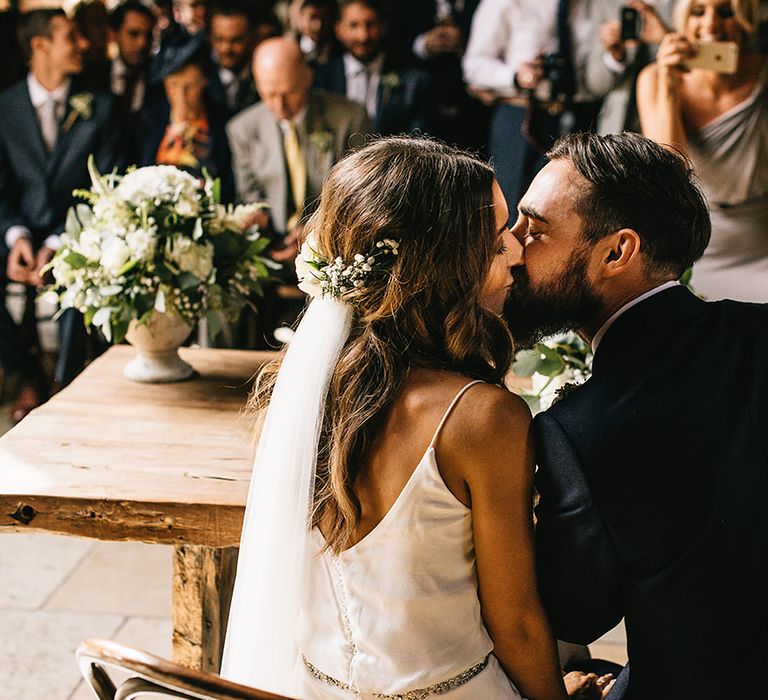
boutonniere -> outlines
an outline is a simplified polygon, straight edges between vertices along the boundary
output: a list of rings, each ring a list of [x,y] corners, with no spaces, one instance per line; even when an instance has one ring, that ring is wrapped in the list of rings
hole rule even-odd
[[[555,397],[552,402],[552,405],[560,401],[578,389],[583,386],[583,382],[567,382],[555,390]]]
[[[62,126],[62,130],[66,133],[74,124],[78,117],[84,120],[91,119],[93,111],[92,104],[94,96],[92,93],[78,93],[71,96],[69,100],[69,104],[71,109],[66,120]]]
[[[324,130],[318,130],[309,134],[309,142],[312,148],[321,152],[326,152],[330,150],[333,144],[333,135],[330,131]]]
[[[399,87],[401,81],[399,75],[395,72],[391,71],[386,73],[381,76],[381,85],[391,90]]]

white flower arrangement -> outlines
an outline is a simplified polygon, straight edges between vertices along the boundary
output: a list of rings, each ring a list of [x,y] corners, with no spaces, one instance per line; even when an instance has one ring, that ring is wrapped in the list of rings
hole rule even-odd
[[[131,321],[146,323],[154,311],[176,313],[192,325],[211,311],[223,311],[226,318],[235,319],[244,304],[252,304],[253,294],[261,294],[262,286],[274,264],[260,255],[270,242],[251,224],[255,212],[265,205],[223,206],[218,202],[218,184],[207,176],[202,182],[188,173],[171,166],[152,166],[131,171],[124,176],[98,174],[91,158],[89,166],[93,187],[74,193],[86,201],[70,209],[61,245],[50,265],[55,281],[49,290],[57,296],[62,309],[75,308],[84,314],[86,325],[98,326],[109,341],[121,342]],[[212,334],[218,329],[217,314],[208,315]]]
[[[326,297],[341,299],[347,294],[363,286],[369,274],[386,269],[399,252],[399,242],[391,239],[379,240],[366,254],[358,253],[349,264],[339,257],[329,263],[321,257],[315,237],[311,233],[303,244],[295,262],[299,288],[310,296],[319,298]]]

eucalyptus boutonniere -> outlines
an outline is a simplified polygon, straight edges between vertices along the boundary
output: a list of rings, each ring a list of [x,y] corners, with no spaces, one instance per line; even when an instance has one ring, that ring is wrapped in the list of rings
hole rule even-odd
[[[92,93],[78,93],[70,96],[69,103],[71,110],[68,115],[66,120],[62,126],[62,130],[66,133],[74,124],[78,117],[84,120],[92,118],[93,110],[92,104],[94,96]]]
[[[309,142],[312,148],[323,153],[327,152],[332,149],[333,141],[333,134],[329,131],[320,129],[309,134]]]

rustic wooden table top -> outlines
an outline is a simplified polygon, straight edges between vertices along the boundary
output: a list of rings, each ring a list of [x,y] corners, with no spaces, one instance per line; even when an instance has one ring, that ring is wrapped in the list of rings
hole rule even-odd
[[[255,371],[275,354],[267,352],[181,348],[180,355],[194,366],[198,374],[189,381],[170,384],[141,384],[124,379],[122,369],[135,351],[128,346],[115,346],[91,364],[74,382],[0,438],[0,528],[40,530],[110,540],[137,540],[156,543],[204,545],[218,547],[238,544],[251,469],[250,422],[240,415]]]

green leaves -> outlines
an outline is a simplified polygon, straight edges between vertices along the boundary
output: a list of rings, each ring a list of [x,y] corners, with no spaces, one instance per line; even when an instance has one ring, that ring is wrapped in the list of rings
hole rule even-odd
[[[524,350],[517,353],[512,369],[515,374],[522,377],[529,377],[536,373],[548,377],[558,376],[565,370],[566,364],[560,353],[555,349],[549,347],[543,343],[537,343],[532,350]]]

